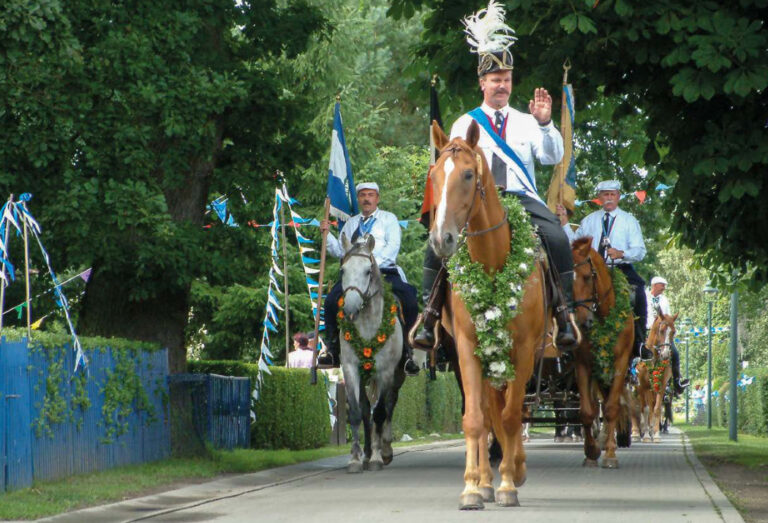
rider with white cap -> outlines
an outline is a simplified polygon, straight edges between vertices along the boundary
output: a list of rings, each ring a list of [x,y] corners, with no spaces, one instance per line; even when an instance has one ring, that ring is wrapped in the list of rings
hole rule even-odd
[[[639,223],[634,216],[618,208],[621,186],[618,180],[601,181],[597,186],[598,196],[603,208],[590,214],[582,220],[578,229],[574,233],[568,224],[566,212],[562,206],[558,206],[558,213],[563,229],[571,242],[582,237],[592,237],[592,247],[601,254],[609,265],[619,268],[625,275],[630,285],[635,286],[635,296],[634,313],[636,321],[635,351],[637,356],[641,355],[642,344],[645,338],[647,309],[644,279],[634,270],[633,263],[641,261],[645,257],[646,249]]]
[[[654,276],[651,281],[651,286],[650,290],[646,290],[646,298],[648,305],[648,309],[647,328],[650,329],[660,310],[664,315],[670,315],[670,306],[667,297],[663,294],[668,284],[667,280],[659,276]],[[681,379],[679,353],[675,345],[674,340],[671,340],[671,359],[675,390],[679,395],[689,384],[689,379]]]
[[[383,277],[392,285],[392,289],[402,305],[405,322],[405,332],[409,331],[415,322],[418,311],[416,289],[406,281],[405,275],[396,263],[401,241],[401,231],[397,217],[392,213],[378,208],[379,198],[379,186],[374,182],[363,182],[356,185],[356,192],[360,213],[350,218],[344,225],[340,234],[346,236],[353,244],[359,236],[372,235],[375,239],[373,256]],[[339,341],[336,321],[338,310],[338,302],[343,292],[340,279],[328,293],[324,302],[325,338],[328,351],[322,350],[318,356],[318,365],[322,367],[339,366]],[[327,252],[336,258],[342,258],[344,253],[341,242],[330,231],[327,236]],[[406,340],[404,344],[404,352],[406,359],[404,370],[410,375],[418,374],[420,367],[411,359],[412,350]],[[329,231],[329,221],[323,221],[320,227],[321,231]]]

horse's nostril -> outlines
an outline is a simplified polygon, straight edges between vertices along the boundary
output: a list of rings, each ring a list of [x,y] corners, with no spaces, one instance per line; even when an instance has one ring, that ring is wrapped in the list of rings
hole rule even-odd
[[[451,233],[445,233],[444,236],[444,243],[447,245],[451,245],[453,242],[454,241],[453,236]]]

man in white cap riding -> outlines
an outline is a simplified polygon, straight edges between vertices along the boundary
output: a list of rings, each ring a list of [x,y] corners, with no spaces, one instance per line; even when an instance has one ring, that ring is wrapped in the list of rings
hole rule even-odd
[[[667,280],[659,276],[654,276],[651,281],[651,286],[650,290],[646,290],[646,299],[648,307],[646,328],[651,328],[659,312],[665,315],[671,315],[669,302],[666,296],[663,294],[668,284]],[[673,340],[671,340],[671,359],[675,390],[679,395],[689,384],[689,379],[681,379],[679,353]]]
[[[575,232],[569,227],[565,208],[558,206],[557,211],[564,231],[571,241],[584,237],[592,237],[592,246],[606,261],[609,267],[615,266],[625,274],[630,285],[635,286],[635,301],[633,310],[636,321],[635,352],[637,356],[641,356],[641,348],[645,339],[647,316],[647,308],[644,279],[635,271],[633,264],[642,260],[647,253],[640,226],[635,217],[618,208],[621,186],[618,180],[601,181],[597,186],[598,197],[602,204],[602,209],[594,212],[585,217]]]
[[[401,231],[397,217],[393,214],[378,208],[379,198],[379,186],[374,182],[357,183],[356,192],[360,213],[350,218],[344,225],[340,234],[346,236],[352,244],[360,237],[369,234],[375,238],[373,256],[382,275],[392,286],[393,291],[402,304],[406,333],[410,330],[415,322],[418,311],[416,289],[406,281],[405,275],[396,263],[401,241]],[[321,351],[318,355],[318,365],[322,367],[338,366],[340,350],[337,323],[338,301],[343,291],[340,279],[328,293],[324,302],[325,334],[328,351]],[[340,241],[330,231],[327,237],[327,252],[338,259],[345,255]],[[420,369],[411,358],[412,350],[406,340],[404,344],[405,370],[408,375],[417,375]],[[330,224],[324,220],[319,227],[321,231],[329,231]]]
[[[480,125],[480,136],[478,144],[491,168],[497,187],[519,199],[535,226],[549,255],[556,281],[555,285],[562,288],[562,295],[556,304],[555,315],[558,324],[557,347],[567,350],[575,348],[578,336],[572,313],[573,259],[568,239],[561,229],[558,219],[548,208],[537,192],[534,160],[544,165],[556,165],[563,157],[563,139],[551,120],[552,99],[545,88],[537,88],[529,105],[529,113],[520,112],[508,105],[512,89],[513,57],[508,48],[514,41],[513,31],[504,22],[505,11],[492,0],[487,8],[463,20],[472,52],[478,53],[479,61],[477,70],[483,101],[481,106],[460,117],[451,127],[450,138],[466,138],[469,127],[474,121]],[[428,312],[436,316],[437,308],[425,309],[424,327],[413,340],[420,346],[429,344],[431,336],[430,324],[437,319],[426,317]],[[431,257],[432,267],[427,262],[431,260],[429,254],[425,260],[425,287],[430,284],[428,275],[436,275],[441,263],[435,256]]]

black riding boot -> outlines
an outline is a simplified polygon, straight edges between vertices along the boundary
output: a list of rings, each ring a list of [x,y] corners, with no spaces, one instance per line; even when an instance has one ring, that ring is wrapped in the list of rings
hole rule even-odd
[[[684,390],[689,384],[689,379],[681,379],[679,354],[674,344],[671,348],[671,363],[675,394],[682,394]]]
[[[422,315],[421,327],[413,339],[414,345],[424,350],[431,350],[435,344],[434,328],[436,323],[440,317],[440,310],[442,303],[438,304],[436,303],[439,298],[433,292],[433,290],[442,296],[442,283],[437,280],[443,277],[440,270],[424,267],[423,270],[422,293],[422,297],[424,305],[424,311]]]
[[[413,350],[407,340],[404,340],[403,347],[403,357],[405,361],[403,369],[407,376],[418,376],[420,371],[420,367],[412,360],[413,354]]]
[[[571,351],[575,349],[578,344],[578,336],[570,316],[573,312],[573,292],[572,288],[573,282],[573,271],[559,274],[560,280],[560,288],[562,292],[561,303],[555,309],[555,317],[558,327],[558,332],[556,340],[556,344],[559,349],[565,351]]]
[[[338,331],[330,336],[326,343],[327,350],[324,350],[319,353],[317,357],[317,364],[318,368],[338,368],[340,365],[340,341]]]

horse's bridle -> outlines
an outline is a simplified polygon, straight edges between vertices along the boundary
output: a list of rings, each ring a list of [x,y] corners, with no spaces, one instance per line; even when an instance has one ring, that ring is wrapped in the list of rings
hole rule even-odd
[[[597,288],[597,281],[598,275],[589,255],[585,260],[574,265],[574,270],[584,265],[589,265],[590,267],[592,278],[592,285],[593,289],[591,297],[583,300],[576,300],[573,302],[575,308],[579,307],[583,307],[593,313],[596,313],[599,303],[606,298],[613,288],[613,284],[611,282],[611,287],[606,292],[604,296],[600,297]]]
[[[351,286],[343,289],[343,296],[346,296],[347,292],[352,291],[357,292],[360,296],[363,302],[364,307],[370,299],[380,292],[379,288],[373,294],[368,294],[371,284],[372,278],[369,277],[368,284],[364,292],[356,286]],[[342,259],[341,264],[342,268],[348,259],[352,257],[360,257],[368,259],[373,267],[375,264],[375,259],[372,254],[365,254],[353,252],[345,255]]]
[[[486,198],[486,193],[482,182],[483,172],[483,168],[482,159],[479,153],[473,151],[478,167],[475,172],[476,181],[472,199],[470,205],[465,223],[459,233],[459,237],[473,237],[482,235],[493,231],[499,228],[503,225],[508,222],[508,213],[505,208],[504,215],[501,221],[497,224],[491,227],[478,231],[468,231],[469,223],[478,193],[483,202]],[[440,152],[440,156],[449,151],[453,156],[458,152],[463,151],[461,147],[455,145],[444,149]]]

